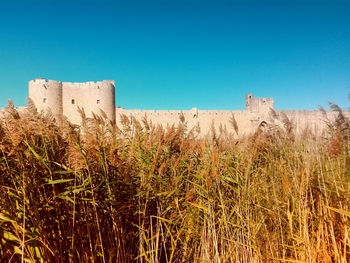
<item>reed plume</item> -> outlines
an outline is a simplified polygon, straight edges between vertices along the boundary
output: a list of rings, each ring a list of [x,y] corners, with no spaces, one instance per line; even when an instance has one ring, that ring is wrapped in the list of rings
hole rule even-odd
[[[58,118],[47,112],[38,112],[30,99],[26,110],[18,112],[11,101],[0,119],[0,255],[1,261],[52,262],[349,262],[349,229],[350,225],[349,178],[350,165],[349,140],[349,121],[337,106],[330,105],[337,113],[336,119],[329,118],[329,136],[314,141],[307,132],[304,137],[295,137],[293,123],[282,114],[271,111],[271,122],[264,122],[255,134],[238,139],[223,126],[212,124],[210,137],[199,137],[199,127],[188,130],[184,116],[180,115],[178,124],[165,127],[153,125],[145,116],[140,123],[132,116],[122,115],[120,128],[102,113],[88,118],[83,109],[79,109],[83,125],[75,126],[63,117]],[[237,136],[239,131],[236,120],[232,114],[232,124]]]

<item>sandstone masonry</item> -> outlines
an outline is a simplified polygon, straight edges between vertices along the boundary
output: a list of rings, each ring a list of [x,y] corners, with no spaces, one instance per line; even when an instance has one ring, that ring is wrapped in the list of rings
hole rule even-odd
[[[91,117],[93,112],[97,114],[101,114],[101,110],[106,113],[107,117],[111,120],[115,121],[115,82],[112,80],[106,80],[99,82],[71,83],[73,82],[61,82],[53,80],[47,80],[38,78],[29,82],[29,96],[34,102],[38,110],[45,110],[50,109],[54,115],[64,114],[72,123],[79,124],[81,120],[80,115],[77,110],[79,107],[84,109],[87,116]]]
[[[202,135],[206,135],[214,129],[218,132],[221,130],[225,130],[238,136],[246,135],[256,130],[261,124],[266,123],[270,125],[279,125],[283,126],[283,120],[287,117],[295,128],[295,132],[299,134],[307,130],[315,135],[321,135],[326,132],[327,126],[327,120],[334,120],[336,117],[336,112],[329,111],[325,113],[317,110],[312,110],[273,111],[274,107],[274,98],[255,98],[252,93],[245,96],[246,109],[242,111],[229,111],[199,110],[195,108],[188,110],[131,110],[119,108],[115,108],[115,82],[112,80],[106,80],[99,82],[87,82],[83,83],[61,82],[52,80],[38,79],[29,81],[29,96],[34,102],[38,110],[46,110],[50,109],[54,115],[65,115],[73,124],[80,124],[81,120],[80,114],[77,112],[78,107],[83,108],[88,118],[91,117],[92,113],[101,114],[101,111],[105,112],[109,120],[116,123],[119,127],[122,113],[131,119],[130,120],[134,119],[142,123],[144,116],[155,125],[160,125],[164,127],[178,124],[181,113],[185,118],[188,129],[199,128]],[[234,128],[232,124],[234,118],[238,126],[238,133]],[[344,111],[345,116],[350,117],[350,111]]]

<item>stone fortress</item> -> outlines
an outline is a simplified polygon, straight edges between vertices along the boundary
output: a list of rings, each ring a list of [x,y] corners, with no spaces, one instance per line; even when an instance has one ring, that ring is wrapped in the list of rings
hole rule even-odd
[[[296,110],[272,111],[274,108],[274,98],[256,98],[251,94],[247,94],[245,98],[246,104],[246,110],[231,111],[201,110],[194,108],[190,110],[132,110],[115,107],[115,82],[112,80],[104,80],[100,82],[88,82],[82,83],[62,82],[38,78],[29,82],[29,96],[33,101],[39,111],[50,109],[53,114],[57,116],[64,114],[73,124],[80,124],[81,117],[78,111],[78,107],[84,109],[87,117],[92,117],[92,113],[101,114],[101,110],[105,113],[110,121],[114,122],[120,127],[121,115],[124,114],[132,120],[134,118],[142,123],[142,119],[146,116],[149,121],[156,125],[161,125],[164,127],[178,124],[180,120],[180,114],[184,115],[188,130],[199,126],[201,136],[210,133],[213,126],[217,131],[224,130],[237,136],[246,135],[256,130],[259,125],[266,123],[278,125],[283,125],[283,120],[287,117],[295,128],[295,132],[300,134],[306,129],[316,135],[320,135],[326,130],[327,126],[326,119],[334,120],[337,113],[331,111],[323,112],[319,110]],[[239,129],[234,129],[232,122],[234,117]],[[344,111],[345,115],[350,117],[350,111]]]
[[[35,104],[38,110],[45,110],[49,108],[54,115],[65,115],[73,124],[79,124],[81,120],[80,114],[77,110],[78,106],[84,109],[88,116],[91,116],[92,111],[99,115],[102,109],[110,120],[115,120],[115,83],[111,80],[105,80],[101,82],[88,82],[82,83],[62,82],[37,78],[37,79],[29,81],[29,96]]]

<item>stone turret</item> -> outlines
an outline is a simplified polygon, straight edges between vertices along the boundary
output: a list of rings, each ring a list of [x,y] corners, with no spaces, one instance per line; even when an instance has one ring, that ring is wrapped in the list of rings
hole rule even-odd
[[[101,114],[101,111],[105,112],[107,116],[111,121],[115,121],[115,88],[114,81],[105,80],[100,82],[89,82],[81,83],[63,82],[63,114],[69,118],[73,123],[79,123],[81,118],[79,112],[77,111],[78,107],[83,108],[87,116],[91,117],[93,113],[97,114]]]
[[[50,80],[48,81],[45,79],[38,78],[29,82],[29,97],[32,99],[39,111],[46,110],[50,109],[54,115],[60,115],[63,113],[62,96],[63,91],[62,88],[62,83],[58,81]]]

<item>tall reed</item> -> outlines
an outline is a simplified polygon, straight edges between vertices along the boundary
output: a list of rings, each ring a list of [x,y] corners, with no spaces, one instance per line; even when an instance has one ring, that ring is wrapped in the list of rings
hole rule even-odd
[[[259,128],[255,134],[239,139],[221,128],[218,132],[213,128],[210,136],[200,138],[198,126],[190,131],[182,114],[177,125],[164,128],[154,125],[145,117],[141,123],[132,117],[122,116],[122,126],[118,127],[107,120],[105,114],[88,119],[81,109],[82,126],[71,125],[64,117],[55,117],[48,113],[38,112],[30,100],[25,111],[18,112],[10,101],[0,122],[0,255],[2,262],[290,262],[349,262],[350,192],[350,157],[349,146],[350,122],[336,105],[331,106],[339,114],[335,122],[329,122],[329,135],[325,138],[315,138],[306,131],[303,137],[296,137],[287,116],[283,116],[284,127]],[[232,122],[238,134],[237,123],[232,116]]]

